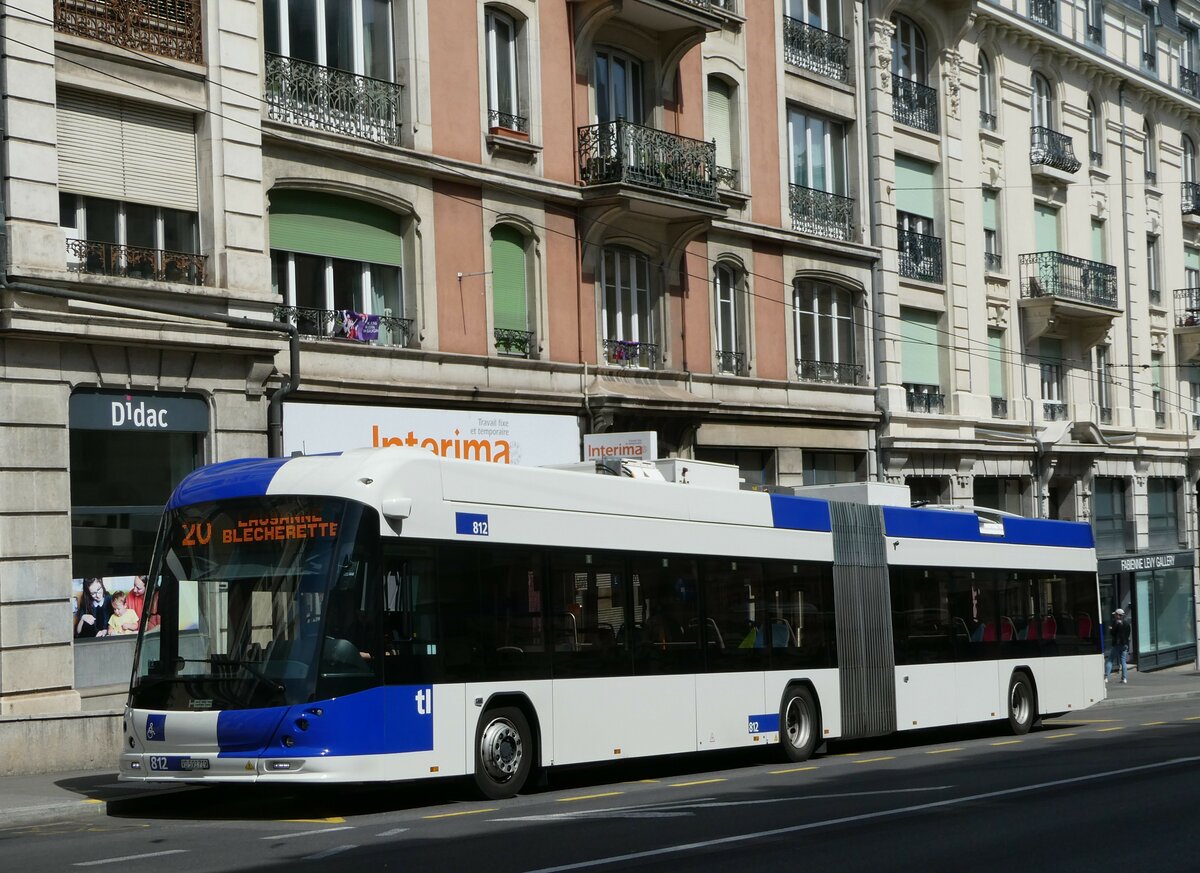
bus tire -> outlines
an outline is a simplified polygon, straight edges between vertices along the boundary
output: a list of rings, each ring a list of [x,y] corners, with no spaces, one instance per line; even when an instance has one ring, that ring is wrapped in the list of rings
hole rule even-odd
[[[501,707],[485,711],[479,722],[475,747],[475,782],[487,799],[501,799],[513,797],[523,788],[531,770],[534,753],[531,730],[525,714],[517,707]]]
[[[1036,716],[1035,698],[1032,686],[1028,676],[1022,672],[1014,672],[1011,678],[1008,693],[1008,721],[1010,732],[1015,735],[1023,735],[1029,732],[1035,722]]]
[[[819,710],[811,690],[803,686],[796,685],[788,687],[784,694],[780,709],[780,738],[787,761],[795,763],[805,761],[813,754],[819,740],[820,730]]]

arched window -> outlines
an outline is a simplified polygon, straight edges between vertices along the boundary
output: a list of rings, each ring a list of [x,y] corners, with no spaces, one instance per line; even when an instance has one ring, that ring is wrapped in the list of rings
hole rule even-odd
[[[978,86],[980,106],[980,127],[990,130],[997,130],[997,118],[995,104],[993,70],[991,62],[987,54],[981,51],[978,56],[979,66]]]
[[[797,278],[793,286],[793,306],[797,361],[797,375],[801,380],[856,384],[862,381],[863,369],[856,359],[853,293],[848,289],[826,282]]]
[[[627,366],[653,368],[661,358],[656,341],[657,320],[655,316],[656,300],[651,288],[651,270],[648,258],[639,252],[623,247],[605,247],[601,259],[600,281],[602,292],[602,322],[604,351],[607,362]]]
[[[504,12],[489,7],[485,11],[485,40],[486,44],[488,124],[489,128],[501,128],[528,133],[528,120],[522,111],[523,97],[521,93],[519,46],[518,38],[520,22]]]
[[[1157,156],[1152,125],[1147,121],[1143,125],[1144,147],[1143,156],[1144,160],[1145,182],[1151,186],[1157,183]]]
[[[621,52],[611,49],[597,49],[595,59],[595,78],[596,122],[602,124],[620,119],[639,124],[644,122],[642,69],[639,61]]]
[[[1195,173],[1196,169],[1195,156],[1195,146],[1193,140],[1185,134],[1181,139],[1182,161],[1182,181],[1186,184],[1195,182]]]
[[[1088,104],[1088,137],[1091,166],[1100,167],[1103,163],[1103,126],[1095,100],[1089,97]]]
[[[1053,94],[1050,84],[1044,76],[1038,73],[1033,73],[1031,80],[1032,93],[1031,100],[1031,126],[1054,129]]]
[[[905,16],[895,15],[892,19],[894,30],[892,40],[892,73],[903,78],[923,84],[927,84],[927,53],[925,36],[919,26]]]
[[[739,274],[729,263],[718,263],[714,269],[714,299],[717,372],[744,375],[746,359],[742,338],[741,296],[739,292]]]
[[[734,95],[735,87],[726,80],[717,76],[709,76],[707,80],[706,105],[706,138],[716,143],[716,170],[718,181],[732,190],[739,190],[738,179],[738,161],[735,147],[737,142]]]
[[[526,239],[518,229],[508,225],[499,225],[492,229],[491,255],[494,346],[500,354],[530,358],[533,334],[530,330]]]
[[[412,318],[406,318],[403,278],[405,218],[378,205],[333,195],[301,190],[284,190],[271,193],[269,219],[273,286],[284,302],[302,335],[345,338],[388,345],[408,345]]]

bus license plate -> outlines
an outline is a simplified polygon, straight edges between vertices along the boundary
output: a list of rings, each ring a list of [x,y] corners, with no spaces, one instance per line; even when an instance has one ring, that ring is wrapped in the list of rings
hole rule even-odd
[[[210,760],[175,756],[149,756],[149,770],[154,771],[193,771],[210,769]]]

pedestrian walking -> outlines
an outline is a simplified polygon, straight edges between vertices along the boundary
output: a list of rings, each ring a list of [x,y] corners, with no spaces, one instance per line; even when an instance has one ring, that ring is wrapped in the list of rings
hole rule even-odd
[[[1105,669],[1104,680],[1107,684],[1113,669],[1114,662],[1119,663],[1122,684],[1127,684],[1127,660],[1131,631],[1129,623],[1125,619],[1125,611],[1121,608],[1114,610],[1109,637],[1111,647],[1105,661]]]

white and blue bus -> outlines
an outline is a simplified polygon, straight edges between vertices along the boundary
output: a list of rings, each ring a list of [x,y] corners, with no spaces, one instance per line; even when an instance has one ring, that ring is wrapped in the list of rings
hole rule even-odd
[[[736,468],[724,489],[716,466],[672,460],[645,467],[640,478],[529,468],[443,459],[423,450],[392,447],[333,455],[230,461],[190,473],[171,496],[154,556],[125,721],[121,778],[146,781],[295,782],[402,780],[472,774],[487,797],[512,796],[535,768],[774,743],[792,762],[806,759],[822,741],[997,719],[1024,734],[1040,717],[1080,710],[1104,698],[1096,561],[1087,524],[737,490]]]

